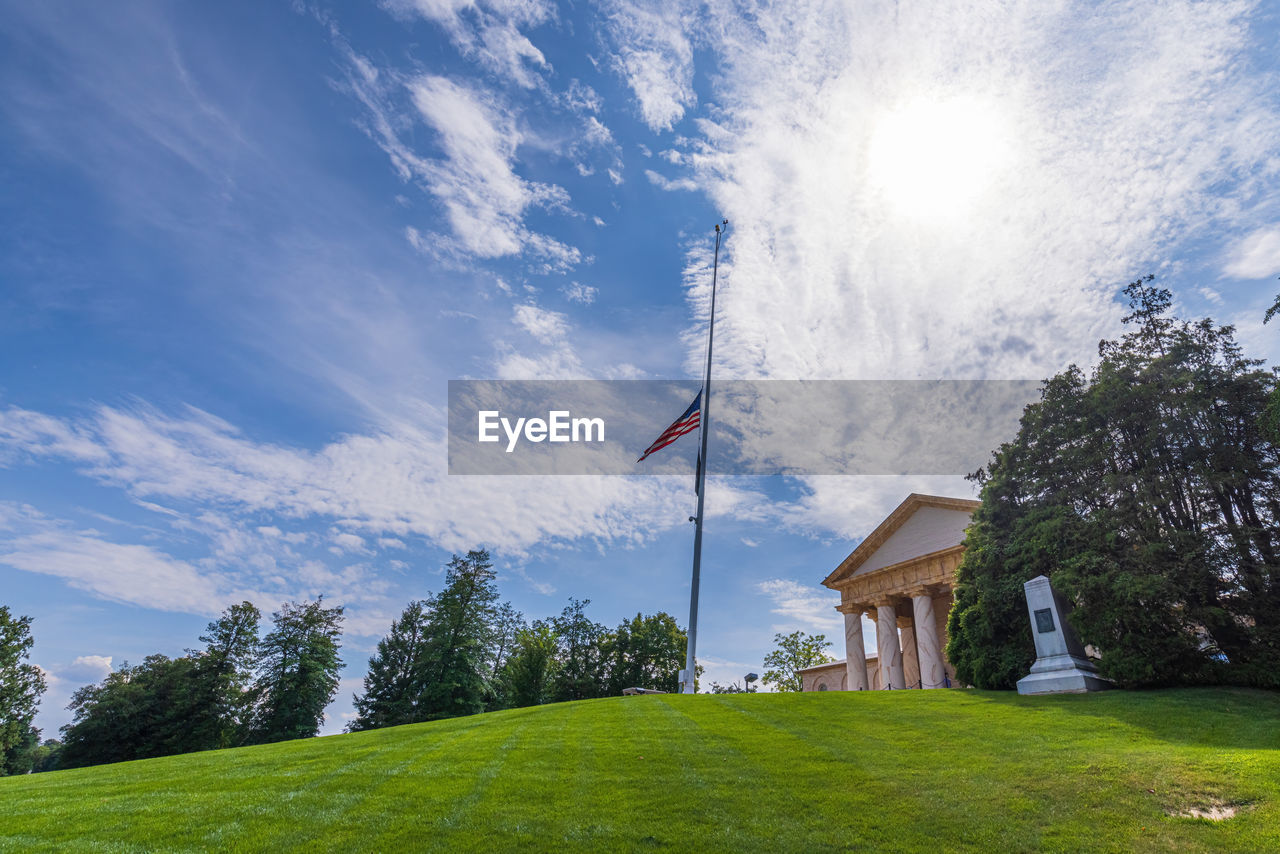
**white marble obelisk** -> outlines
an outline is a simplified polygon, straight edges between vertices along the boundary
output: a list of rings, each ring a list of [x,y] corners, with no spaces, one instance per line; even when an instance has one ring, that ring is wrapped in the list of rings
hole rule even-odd
[[[1042,575],[1025,582],[1024,588],[1037,656],[1028,676],[1018,681],[1017,689],[1020,694],[1078,693],[1102,690],[1114,687],[1113,683],[1097,675],[1096,666],[1087,658],[1084,648],[1074,630],[1064,618],[1070,610],[1070,605],[1057,594],[1046,577]]]

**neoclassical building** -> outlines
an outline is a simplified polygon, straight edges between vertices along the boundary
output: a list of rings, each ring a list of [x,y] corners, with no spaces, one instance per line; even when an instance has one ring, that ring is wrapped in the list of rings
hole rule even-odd
[[[964,532],[979,501],[911,493],[822,583],[840,593],[841,601],[837,608],[844,616],[846,659],[801,671],[803,690],[864,690],[949,687],[955,684],[955,672],[945,657],[947,615],[951,607],[955,573],[962,556]],[[875,621],[877,656],[865,653],[862,616],[866,614]]]

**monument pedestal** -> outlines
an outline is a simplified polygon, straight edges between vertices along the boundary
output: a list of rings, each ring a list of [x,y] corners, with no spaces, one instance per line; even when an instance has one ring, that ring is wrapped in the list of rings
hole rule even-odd
[[[1028,676],[1017,682],[1018,694],[1030,695],[1060,693],[1081,693],[1108,689],[1114,687],[1113,683],[1099,676],[1093,663],[1087,658],[1080,640],[1064,617],[1071,607],[1053,589],[1047,577],[1041,575],[1023,584],[1037,656]]]

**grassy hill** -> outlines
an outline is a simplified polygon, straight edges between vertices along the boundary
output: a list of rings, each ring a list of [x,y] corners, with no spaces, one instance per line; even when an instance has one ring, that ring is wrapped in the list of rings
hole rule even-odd
[[[1280,694],[1240,690],[1183,690],[1037,698],[969,691],[629,697],[547,706],[377,731],[0,780],[0,850],[406,850],[931,851],[1280,851]],[[1176,815],[1188,809],[1227,805],[1239,812],[1224,822]]]

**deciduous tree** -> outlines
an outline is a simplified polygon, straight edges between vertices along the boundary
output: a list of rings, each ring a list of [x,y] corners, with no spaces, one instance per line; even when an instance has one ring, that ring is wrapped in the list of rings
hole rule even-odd
[[[800,630],[788,634],[776,633],[774,639],[776,647],[764,657],[765,672],[762,678],[762,683],[774,685],[778,691],[797,692],[802,690],[802,678],[799,671],[804,668],[826,663],[833,660],[825,651],[831,644],[823,634],[810,635]]]
[[[629,687],[651,688],[671,692],[679,691],[679,671],[684,667],[687,641],[686,632],[679,628],[674,617],[664,612],[649,616],[638,615],[622,622],[605,643],[606,657],[609,663],[608,693],[614,695]]]
[[[39,731],[32,726],[40,697],[46,688],[46,682],[39,668],[27,661],[33,641],[30,631],[31,618],[26,616],[14,618],[7,606],[0,606],[0,775],[24,773],[31,768],[33,741],[38,745]]]
[[[539,621],[518,633],[515,646],[504,668],[502,679],[505,697],[509,706],[522,707],[542,704],[551,700],[555,676],[559,665],[557,661],[558,639],[555,631],[549,624]]]
[[[605,626],[589,619],[584,612],[590,600],[571,599],[559,616],[550,621],[557,634],[559,649],[557,656],[559,663],[552,686],[552,698],[558,701],[588,699],[603,696],[608,688],[606,640],[609,634]]]

